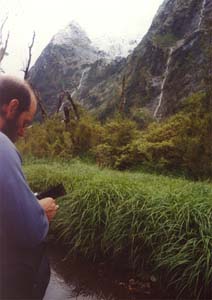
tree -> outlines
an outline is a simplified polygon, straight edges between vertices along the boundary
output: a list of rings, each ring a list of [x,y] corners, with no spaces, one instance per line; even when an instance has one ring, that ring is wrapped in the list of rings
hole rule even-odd
[[[123,114],[125,113],[126,107],[126,86],[125,88],[126,84],[126,77],[124,74],[122,81],[122,87],[120,101],[119,108],[119,112]]]
[[[34,45],[35,37],[35,30],[33,33],[32,41],[28,48],[29,48],[29,53],[27,63],[25,69],[21,70],[24,72],[24,79],[27,80],[29,75],[29,70],[31,62],[32,56],[32,49]]]
[[[43,121],[44,121],[46,120],[48,116],[43,104],[42,100],[41,99],[40,93],[38,92],[39,91],[33,88],[35,94],[37,99],[38,105],[40,109]]]
[[[63,90],[59,95],[58,101],[57,112],[58,114],[61,109],[62,109],[64,116],[64,121],[66,124],[67,125],[70,121],[70,109],[73,112],[76,120],[79,121],[80,119],[79,113],[77,107],[72,98],[71,94],[67,91]]]
[[[27,61],[26,66],[22,71],[24,72],[24,79],[27,80],[29,79],[29,71],[31,63],[32,55],[32,50],[34,45],[35,39],[35,37],[36,35],[34,30],[31,43],[28,48],[28,57]],[[42,100],[39,92],[33,87],[32,87],[35,93],[38,103],[38,105],[41,111],[41,116],[42,114],[43,122],[47,117],[47,113],[42,102]]]
[[[0,66],[6,54],[6,52],[8,44],[10,34],[8,31],[7,36],[7,37],[5,41],[4,42],[3,35],[4,27],[7,21],[8,17],[6,17],[3,21],[0,26]]]
[[[205,72],[204,81],[206,89],[206,96],[207,100],[206,105],[206,110],[211,111],[212,109],[212,21],[211,19],[207,21],[205,33],[207,46],[206,51],[206,57]]]

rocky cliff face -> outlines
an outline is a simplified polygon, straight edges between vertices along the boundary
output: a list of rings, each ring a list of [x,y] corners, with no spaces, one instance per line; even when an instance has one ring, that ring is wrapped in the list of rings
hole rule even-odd
[[[80,27],[78,24],[72,23],[69,26],[55,35],[40,56],[30,71],[29,80],[40,93],[47,109],[51,111],[55,111],[57,106],[57,96],[64,88],[72,92],[77,90],[81,87],[84,76],[91,64],[100,59],[107,60],[107,55],[102,51],[94,47],[84,31]]]
[[[136,105],[147,106],[155,117],[160,118],[174,113],[179,109],[181,101],[190,94],[203,88],[202,81],[204,74],[204,62],[206,62],[206,49],[212,47],[207,30],[212,14],[211,0],[189,0],[185,1],[179,0],[166,0],[160,8],[155,18],[149,31],[130,57],[124,70],[126,74],[127,78],[126,96],[129,106]]]
[[[122,82],[124,77],[126,82],[124,89],[126,104],[125,110],[129,110],[133,107],[147,107],[155,118],[159,119],[175,113],[180,109],[181,101],[191,94],[204,88],[203,83],[203,79],[207,60],[206,53],[208,48],[212,47],[209,34],[207,34],[208,26],[212,17],[212,4],[211,0],[165,0],[159,9],[147,34],[129,57],[121,70],[113,75],[113,86],[108,82],[104,82],[104,90],[108,92],[109,96],[102,92],[102,87],[96,87],[95,90],[90,90],[86,97],[87,102],[92,103],[92,98],[98,98],[94,105],[100,113],[104,112],[105,107],[118,106],[123,88]],[[116,98],[111,104],[111,89]]]
[[[72,96],[89,109],[98,112],[102,117],[109,114],[120,105],[121,95],[125,97],[125,109],[129,110],[133,107],[147,107],[155,118],[162,118],[174,113],[180,108],[181,101],[190,94],[204,88],[203,84],[204,70],[207,63],[207,49],[212,47],[208,30],[212,17],[212,0],[165,0],[158,11],[147,34],[127,59],[117,59],[111,62],[104,53],[93,47],[85,34],[70,33],[70,28],[67,28],[67,32],[55,36],[36,63],[31,73],[31,81],[40,91],[45,100],[50,106],[57,91],[63,88],[75,89]]]

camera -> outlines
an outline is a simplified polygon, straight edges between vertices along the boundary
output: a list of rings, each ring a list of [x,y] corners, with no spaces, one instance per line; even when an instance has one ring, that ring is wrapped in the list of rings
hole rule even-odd
[[[47,190],[39,193],[34,193],[34,194],[37,198],[39,200],[44,199],[42,198],[50,197],[55,199],[66,195],[66,191],[63,184],[61,183],[59,184],[51,187]]]

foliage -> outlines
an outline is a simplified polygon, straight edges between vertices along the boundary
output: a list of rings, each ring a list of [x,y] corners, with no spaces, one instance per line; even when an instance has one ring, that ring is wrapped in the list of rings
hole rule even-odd
[[[147,130],[143,131],[140,135],[124,148],[116,163],[120,165],[125,164],[130,167],[140,164],[160,171],[167,170],[172,171],[181,171],[195,178],[203,177],[208,178],[212,176],[212,110],[208,105],[207,96],[203,93],[197,93],[188,98],[182,104],[182,108],[180,112],[166,120],[160,123],[151,123]]]
[[[25,156],[41,158],[71,158],[76,156],[86,154],[91,148],[97,144],[99,144],[102,138],[102,129],[98,122],[88,116],[84,116],[80,121],[73,120],[66,126],[57,115],[53,117],[48,119],[44,123],[40,124],[34,124],[32,128],[29,128],[25,138],[18,143],[18,147]]]
[[[190,97],[184,102],[182,110],[177,114],[159,125],[151,125],[145,136],[146,143],[153,143],[149,148],[148,144],[146,151],[150,151],[152,154],[152,161],[156,163],[161,159],[166,160],[169,168],[180,169],[195,177],[198,176],[203,176],[208,177],[212,175],[212,138],[211,140],[212,111],[208,109],[205,109],[206,96],[201,92]]]
[[[138,129],[143,130],[147,128],[152,121],[153,123],[153,118],[150,114],[149,110],[145,108],[140,108],[136,107],[136,108],[131,109],[131,119],[136,122]]]
[[[162,48],[168,48],[172,46],[176,43],[177,39],[177,37],[170,33],[165,33],[167,34],[163,34],[159,35],[159,34],[154,36],[153,41],[153,43],[157,46],[161,47]]]
[[[208,101],[208,94],[201,92],[191,96],[181,103],[181,109],[179,113],[159,123],[153,122],[146,110],[142,109],[135,109],[131,111],[131,119],[118,115],[102,124],[85,113],[78,122],[72,118],[69,124],[66,127],[57,116],[47,120],[42,124],[36,124],[30,129],[26,137],[18,146],[22,153],[28,156],[55,158],[64,158],[68,159],[79,156],[81,157],[86,156],[96,160],[97,164],[102,167],[109,167],[122,170],[141,166],[160,171],[178,172],[186,174],[195,178],[208,178],[212,176],[212,114],[211,101]]]
[[[100,169],[95,166],[89,166],[73,160],[68,163],[33,162],[25,165],[25,171],[28,179],[34,191],[41,191],[56,183],[63,182],[67,191],[67,196],[57,201],[60,206],[58,214],[53,224],[52,229],[60,242],[66,245],[70,255],[79,254],[94,260],[100,257],[109,258],[113,262],[123,262],[138,273],[143,271],[146,266],[150,272],[156,272],[166,285],[176,290],[178,297],[196,298],[200,297],[211,298],[212,294],[212,243],[211,239],[212,223],[212,185],[205,183],[196,183],[186,180],[134,172],[122,172]]]
[[[101,144],[98,145],[93,151],[95,155],[98,165],[103,166],[126,169],[128,167],[127,163],[120,165],[119,163],[119,159],[125,150],[126,146],[127,146],[137,137],[138,133],[136,123],[126,118],[119,116],[115,117],[117,118],[112,119],[105,124],[104,129],[104,136]]]

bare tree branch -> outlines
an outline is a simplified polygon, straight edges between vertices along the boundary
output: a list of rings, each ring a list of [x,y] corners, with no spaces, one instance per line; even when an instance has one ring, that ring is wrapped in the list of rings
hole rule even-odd
[[[6,53],[7,48],[10,34],[8,31],[6,42],[5,40],[5,45],[4,46],[0,48],[0,63],[1,63]]]
[[[6,22],[8,18],[8,16],[7,16],[2,23],[0,27],[0,65],[6,53],[7,48],[10,34],[8,31],[7,37],[5,43],[3,41],[3,30]]]
[[[67,106],[65,106],[63,107],[64,117],[64,121],[66,125],[66,130],[69,122],[70,124],[70,112]]]
[[[40,94],[36,89],[33,89],[36,97],[37,99],[38,105],[41,111],[41,113],[43,121],[45,121],[48,117],[47,113],[42,102]]]
[[[78,121],[80,119],[77,107],[74,102],[72,98],[70,93],[67,91],[65,91],[65,96],[66,94],[67,98],[70,102],[73,109],[75,115]]]
[[[29,46],[29,54],[27,64],[25,69],[21,71],[25,72],[24,73],[24,79],[26,80],[28,77],[29,70],[31,62],[32,56],[32,49],[34,44],[35,38],[35,30],[33,33],[32,41],[30,45]]]
[[[0,43],[2,43],[2,37],[3,29],[5,25],[6,21],[7,22],[8,17],[7,15],[1,25],[0,30]]]
[[[65,96],[65,93],[63,92],[62,92],[59,94],[58,101],[57,111],[55,112],[59,113],[59,111],[62,105],[63,100]]]
[[[124,74],[122,81],[122,90],[120,100],[119,111],[120,113],[124,113],[126,104],[126,94],[125,85],[126,81],[126,77]]]

